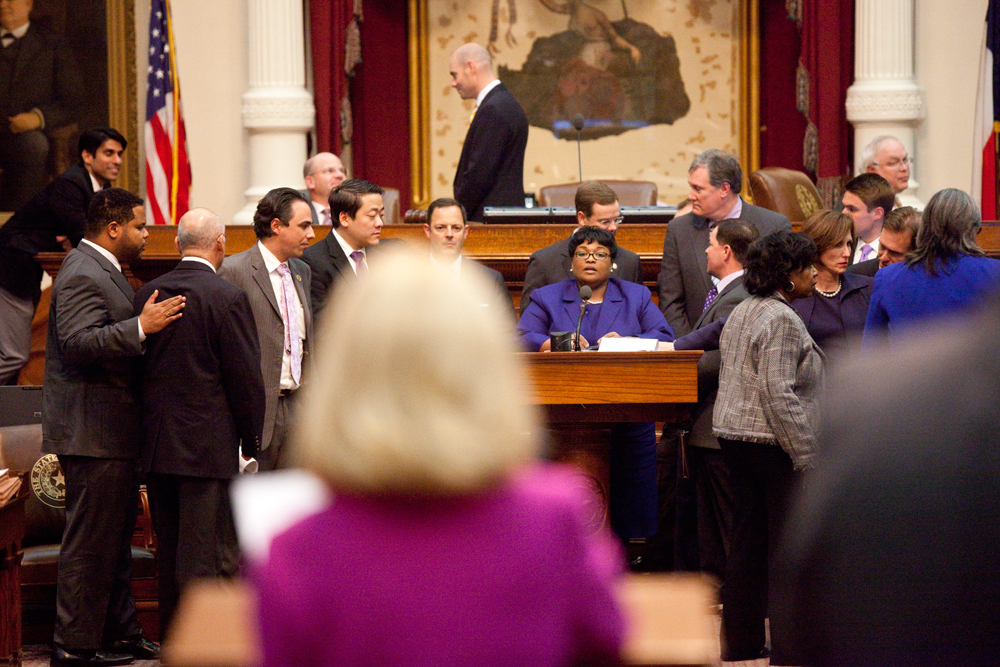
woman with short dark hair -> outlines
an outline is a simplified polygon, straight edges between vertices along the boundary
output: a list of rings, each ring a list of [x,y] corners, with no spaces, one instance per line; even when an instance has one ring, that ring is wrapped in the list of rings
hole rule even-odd
[[[866,346],[894,335],[912,325],[932,318],[957,313],[979,305],[1000,286],[1000,262],[987,258],[975,239],[982,225],[980,209],[973,199],[963,191],[949,187],[932,196],[925,209],[916,239],[916,248],[904,261],[880,269],[876,275],[865,327],[863,342]]]
[[[823,379],[824,356],[790,302],[811,295],[816,281],[816,245],[804,235],[783,231],[759,239],[748,250],[743,284],[751,296],[733,309],[720,339],[721,361],[719,388],[713,420],[713,433],[717,437],[733,481],[734,513],[723,595],[723,661],[753,660],[765,656],[765,624],[768,608],[768,570],[779,529],[786,513],[797,472],[814,466],[818,420],[817,398]],[[786,626],[771,614],[771,664],[797,664],[783,653]]]

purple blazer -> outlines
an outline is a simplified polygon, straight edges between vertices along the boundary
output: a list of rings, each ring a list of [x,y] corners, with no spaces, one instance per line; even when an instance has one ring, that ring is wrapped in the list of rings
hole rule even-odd
[[[588,498],[577,475],[560,466],[539,464],[530,466],[497,488],[469,496],[439,498],[413,497],[339,496],[327,510],[308,518],[273,541],[268,562],[254,577],[259,596],[259,617],[265,667],[286,666],[398,665],[415,666],[556,666],[618,657],[624,637],[624,619],[612,592],[625,563],[619,545],[605,532],[593,533],[586,520]]]
[[[599,338],[610,332],[616,332],[622,336],[636,336],[669,342],[674,340],[673,330],[667,323],[659,309],[652,303],[650,290],[643,286],[611,277],[608,283],[602,304],[596,307],[588,306],[580,334],[591,344],[596,344]],[[531,302],[521,315],[517,327],[523,343],[528,351],[537,351],[553,331],[575,331],[580,311],[579,288],[574,280],[566,280],[536,289],[532,294]]]

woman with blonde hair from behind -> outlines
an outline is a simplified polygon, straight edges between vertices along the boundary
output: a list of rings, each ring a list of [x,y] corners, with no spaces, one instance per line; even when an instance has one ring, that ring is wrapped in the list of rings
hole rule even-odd
[[[336,496],[332,505],[276,538],[257,578],[264,665],[565,665],[616,660],[623,638],[623,619],[611,592],[623,561],[616,543],[605,533],[594,534],[583,518],[584,493],[566,470],[538,462],[538,413],[527,404],[527,377],[500,309],[483,309],[492,288],[471,275],[458,276],[422,258],[400,253],[360,282],[338,293],[327,312],[313,377],[307,387],[294,451],[300,464],[325,480]]]

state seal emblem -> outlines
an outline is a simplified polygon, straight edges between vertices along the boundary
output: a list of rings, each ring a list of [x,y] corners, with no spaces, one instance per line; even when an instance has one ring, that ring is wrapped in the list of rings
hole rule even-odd
[[[30,477],[31,487],[34,494],[43,504],[56,509],[64,509],[66,492],[65,478],[56,454],[46,454],[37,461],[32,468]]]

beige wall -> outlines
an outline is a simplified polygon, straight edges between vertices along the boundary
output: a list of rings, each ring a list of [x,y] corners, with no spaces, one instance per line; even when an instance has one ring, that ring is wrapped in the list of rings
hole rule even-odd
[[[249,183],[248,147],[240,113],[241,98],[247,87],[247,0],[206,0],[202,2],[175,2],[171,5],[179,72],[193,178],[191,205],[212,209],[228,224],[245,203],[243,193]],[[149,0],[136,0],[138,104],[140,136],[134,139],[139,146],[143,143],[141,132],[144,121],[149,9]],[[140,182],[145,183],[144,162],[140,162]]]
[[[959,2],[942,2],[938,0],[915,0],[915,72],[918,84],[924,90],[925,118],[917,125],[916,176],[920,186],[917,196],[925,202],[938,190],[948,187],[971,191],[972,183],[973,129],[980,48],[988,0],[963,0]]]

